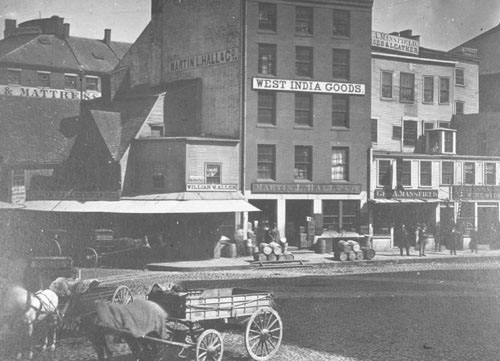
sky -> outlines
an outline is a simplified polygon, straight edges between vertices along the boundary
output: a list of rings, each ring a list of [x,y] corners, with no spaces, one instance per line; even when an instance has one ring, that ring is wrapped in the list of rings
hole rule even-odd
[[[420,46],[441,50],[449,50],[493,27],[500,23],[500,0],[374,0],[373,13],[373,30],[388,32],[412,29],[414,35],[420,35]],[[0,0],[0,37],[2,39],[5,19],[16,19],[18,23],[38,18],[45,18],[55,15],[65,18],[65,22],[70,23],[70,35],[75,36],[93,38],[102,38],[106,28],[112,29],[112,40],[134,42],[150,20],[150,8],[151,0]]]

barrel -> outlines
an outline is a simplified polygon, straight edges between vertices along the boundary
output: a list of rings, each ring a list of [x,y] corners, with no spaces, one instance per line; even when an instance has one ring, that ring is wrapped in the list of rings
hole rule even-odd
[[[278,256],[279,254],[280,256],[283,252],[282,247],[278,245],[273,245],[272,247],[271,245],[272,251],[272,253]]]
[[[270,261],[275,261],[277,260],[277,256],[276,255],[271,253],[272,254],[267,255],[267,260]]]
[[[268,245],[270,244],[265,243],[261,243],[259,246],[259,251],[265,254],[266,255],[272,254],[272,247]]]
[[[369,247],[362,247],[362,250],[364,254],[364,258],[368,260],[370,260],[374,258],[376,254],[375,250]]]
[[[335,252],[334,256],[336,260],[339,260],[343,262],[348,260],[348,254],[344,252]]]
[[[357,242],[353,240],[350,240],[346,242],[351,246],[351,248],[354,252],[358,252],[362,249],[361,248],[358,242]]]
[[[355,252],[356,256],[356,260],[364,260],[364,252],[362,251],[357,251],[359,252]]]
[[[265,254],[258,252],[256,253],[254,253],[253,257],[255,261],[265,261],[267,260],[267,256]]]
[[[319,239],[318,240],[316,246],[316,252],[320,254],[322,254],[326,253],[326,240],[321,238]]]
[[[225,258],[236,258],[237,256],[237,249],[236,244],[232,243],[226,243],[223,247],[221,252],[221,256]]]
[[[346,241],[342,240],[338,242],[338,250],[342,252],[348,253],[352,252],[352,249],[350,244]]]
[[[349,254],[348,252],[348,257],[349,261],[355,261],[356,259],[356,253],[354,252],[350,252]]]

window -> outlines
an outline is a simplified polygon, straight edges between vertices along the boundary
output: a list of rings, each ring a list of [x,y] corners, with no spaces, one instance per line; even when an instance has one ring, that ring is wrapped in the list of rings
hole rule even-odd
[[[296,34],[309,35],[313,34],[313,8],[297,6],[296,9]]]
[[[450,123],[448,122],[439,122],[438,125],[439,128],[448,128],[450,127]]]
[[[276,31],[277,27],[276,28],[277,10],[276,4],[263,3],[259,3],[258,18],[258,26],[259,30]]]
[[[371,119],[371,142],[373,143],[377,143],[378,139],[378,119]]]
[[[388,187],[392,187],[392,165],[390,160],[379,160],[378,165],[379,163],[378,172],[378,185],[381,186]]]
[[[464,102],[462,101],[456,101],[455,104],[455,114],[460,115],[464,114]]]
[[[415,146],[417,142],[417,135],[418,137],[417,128],[417,121],[404,120],[404,127],[403,132],[404,130],[403,139],[403,145],[406,146]]]
[[[165,167],[162,165],[158,164],[154,164],[153,167],[153,174],[152,178],[153,184],[153,189],[164,189],[165,187]]]
[[[423,79],[423,102],[426,103],[433,103],[434,99],[434,77],[430,76],[424,76]]]
[[[393,126],[392,137],[393,140],[401,140],[402,138],[402,127],[400,126]]]
[[[313,77],[313,52],[311,47],[296,47],[296,76],[303,77]]]
[[[12,186],[14,187],[18,187],[25,186],[25,170],[23,169],[19,170],[12,170]]]
[[[484,172],[484,183],[487,185],[496,185],[496,163],[485,163]]]
[[[86,90],[97,91],[99,91],[99,81],[97,77],[86,77]]]
[[[393,80],[393,76],[392,72],[390,72],[382,71],[382,98],[392,99],[393,95],[392,96]]]
[[[151,137],[163,137],[164,135],[164,126],[162,125],[150,125],[151,135]]]
[[[423,186],[432,186],[432,162],[430,161],[421,161],[420,164],[420,185]]]
[[[444,152],[452,153],[453,151],[453,141],[454,135],[453,137],[453,132],[449,131],[446,131],[444,134],[445,147]]]
[[[275,172],[276,156],[275,145],[263,145],[258,145],[257,160],[257,179],[275,180]]]
[[[333,147],[331,157],[331,181],[346,181],[349,179],[348,174],[349,166],[348,168],[349,161],[348,156],[349,158],[349,149],[344,147]]]
[[[449,91],[450,79],[446,77],[440,77],[439,80],[439,103],[442,104],[448,104],[449,102]]]
[[[415,75],[411,73],[401,73],[400,76],[400,101],[403,102],[414,102],[414,93],[415,79]]]
[[[428,130],[429,130],[433,129],[434,125],[433,123],[429,122],[424,122],[423,136],[424,135],[426,135]]]
[[[258,94],[258,123],[263,124],[276,125],[276,103],[275,92],[270,92],[260,91]]]
[[[477,146],[478,154],[481,155],[487,155],[487,146],[486,133],[484,132],[480,132],[478,133],[477,134]]]
[[[312,146],[295,146],[295,157],[294,180],[312,180]]]
[[[21,84],[21,70],[8,69],[8,84]]]
[[[333,49],[333,79],[348,80],[350,75],[350,51],[345,49]]]
[[[65,89],[78,89],[78,79],[77,75],[65,75]]]
[[[333,12],[333,36],[339,36],[350,37],[350,11],[334,9]]]
[[[349,97],[345,95],[334,95],[332,99],[332,127],[338,127],[349,128]]]
[[[295,125],[307,126],[311,127],[313,118],[313,98],[312,94],[304,93],[295,93]]]
[[[258,44],[258,73],[266,75],[276,75],[276,45],[270,44]]]
[[[464,69],[462,68],[456,68],[455,71],[455,85],[458,86],[464,86],[465,84]]]
[[[441,184],[446,185],[452,185],[454,182],[454,162],[442,162],[441,177]]]
[[[221,184],[221,165],[219,164],[206,164],[205,167],[205,182],[208,184]]]
[[[473,162],[465,162],[464,165],[464,183],[467,184],[475,184],[475,163]]]
[[[323,223],[323,227],[331,231],[341,232],[342,231],[359,231],[359,201],[351,200],[324,200],[322,203]]]
[[[46,72],[39,72],[37,73],[38,77],[38,80],[37,85],[40,87],[50,87],[50,73]]]
[[[411,186],[411,161],[399,160],[399,158],[396,165],[397,167],[397,184],[400,185],[407,186]]]

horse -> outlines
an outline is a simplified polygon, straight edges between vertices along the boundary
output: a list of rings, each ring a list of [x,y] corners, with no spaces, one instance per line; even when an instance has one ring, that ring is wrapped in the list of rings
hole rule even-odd
[[[27,355],[30,360],[33,358],[33,332],[35,324],[42,322],[48,322],[48,330],[51,334],[51,343],[49,346],[49,332],[45,336],[45,340],[42,349],[46,349],[55,350],[57,321],[59,314],[59,298],[68,297],[71,293],[70,288],[65,278],[58,278],[51,283],[48,289],[38,291],[33,293],[18,285],[10,285],[6,287],[2,295],[1,309],[0,316],[4,327],[16,331],[25,331],[27,335],[28,345]],[[16,348],[17,359],[22,358],[23,349],[17,345]]]

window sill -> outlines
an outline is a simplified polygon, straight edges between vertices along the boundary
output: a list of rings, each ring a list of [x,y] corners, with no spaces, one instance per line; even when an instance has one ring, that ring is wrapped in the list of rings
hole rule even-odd
[[[465,84],[455,84],[455,87],[465,88]]]
[[[277,30],[260,29],[257,29],[257,33],[262,34],[275,35],[277,34]]]
[[[383,101],[394,101],[394,98],[389,98],[381,97],[380,100]]]
[[[423,101],[422,104],[427,105],[435,105],[435,102],[427,102]]]
[[[415,103],[414,99],[413,101],[400,100],[400,103],[407,104],[415,104]]]
[[[259,183],[276,183],[276,180],[274,179],[257,179],[256,182]]]
[[[349,182],[349,180],[348,179],[345,179],[341,180],[331,180],[330,183],[333,184],[348,184]]]
[[[312,130],[313,128],[312,126],[308,125],[294,125],[293,129],[302,130]]]
[[[312,38],[313,36],[313,34],[311,33],[302,33],[296,32],[295,35],[297,37],[308,38]]]
[[[278,127],[274,124],[258,123],[257,122],[257,127],[260,128],[272,128],[274,129]]]
[[[268,78],[272,79],[276,77],[276,74],[266,73],[258,73],[256,74],[260,77],[270,77]]]
[[[296,79],[294,80],[299,80],[310,81],[314,78],[312,76],[304,75],[296,75],[295,77]]]
[[[347,127],[332,126],[331,129],[333,131],[351,131],[351,129]]]
[[[449,105],[451,104],[449,102],[445,102],[441,103],[441,102],[437,104],[442,105],[450,106]]]
[[[304,179],[294,179],[294,182],[297,183],[312,183],[312,180]]]

